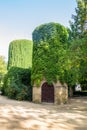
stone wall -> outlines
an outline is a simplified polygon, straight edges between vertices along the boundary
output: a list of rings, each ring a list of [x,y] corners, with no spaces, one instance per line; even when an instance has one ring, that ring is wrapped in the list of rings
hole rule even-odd
[[[58,83],[54,84],[55,88],[55,104],[61,104],[64,103],[62,104],[67,103],[68,97],[68,88],[66,84],[61,84],[60,82],[56,82]]]
[[[47,81],[45,79],[41,82],[40,86],[37,86],[34,82],[33,91],[33,102],[40,103],[41,103],[41,88],[43,83]]]
[[[33,89],[33,102],[40,103],[41,103],[41,87],[38,87],[34,86]]]

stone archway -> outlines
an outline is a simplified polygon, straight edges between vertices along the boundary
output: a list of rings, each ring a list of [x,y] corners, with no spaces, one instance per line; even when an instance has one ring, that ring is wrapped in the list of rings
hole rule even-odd
[[[54,88],[53,84],[49,85],[46,81],[45,83],[43,83],[41,91],[41,101],[44,102],[54,103]]]

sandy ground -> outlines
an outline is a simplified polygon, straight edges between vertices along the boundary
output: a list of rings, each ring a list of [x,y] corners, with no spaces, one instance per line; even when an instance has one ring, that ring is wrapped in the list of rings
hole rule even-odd
[[[37,104],[28,102],[11,100],[6,98],[7,97],[0,96],[0,130],[87,130],[87,97],[79,98],[74,98],[70,99],[68,104],[64,105],[45,104]]]

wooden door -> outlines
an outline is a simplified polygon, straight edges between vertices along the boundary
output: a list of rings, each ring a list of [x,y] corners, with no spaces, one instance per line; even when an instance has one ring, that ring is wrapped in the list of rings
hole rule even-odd
[[[42,102],[46,102],[53,103],[54,101],[54,86],[52,85],[48,85],[48,83],[46,81],[42,86],[42,96],[41,94],[42,98]]]

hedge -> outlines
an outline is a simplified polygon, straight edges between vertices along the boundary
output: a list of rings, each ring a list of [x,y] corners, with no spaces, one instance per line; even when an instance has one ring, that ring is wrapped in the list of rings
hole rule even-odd
[[[4,79],[3,94],[9,97],[10,98],[20,100],[27,100],[31,101],[32,99],[32,93],[31,78],[31,71],[30,69],[26,69],[15,67],[11,67],[11,69],[9,69],[7,74]]]
[[[28,40],[15,40],[11,42],[9,46],[8,61],[8,69],[10,69],[12,67],[16,67],[27,68],[32,67],[32,49],[33,45],[32,41]]]

